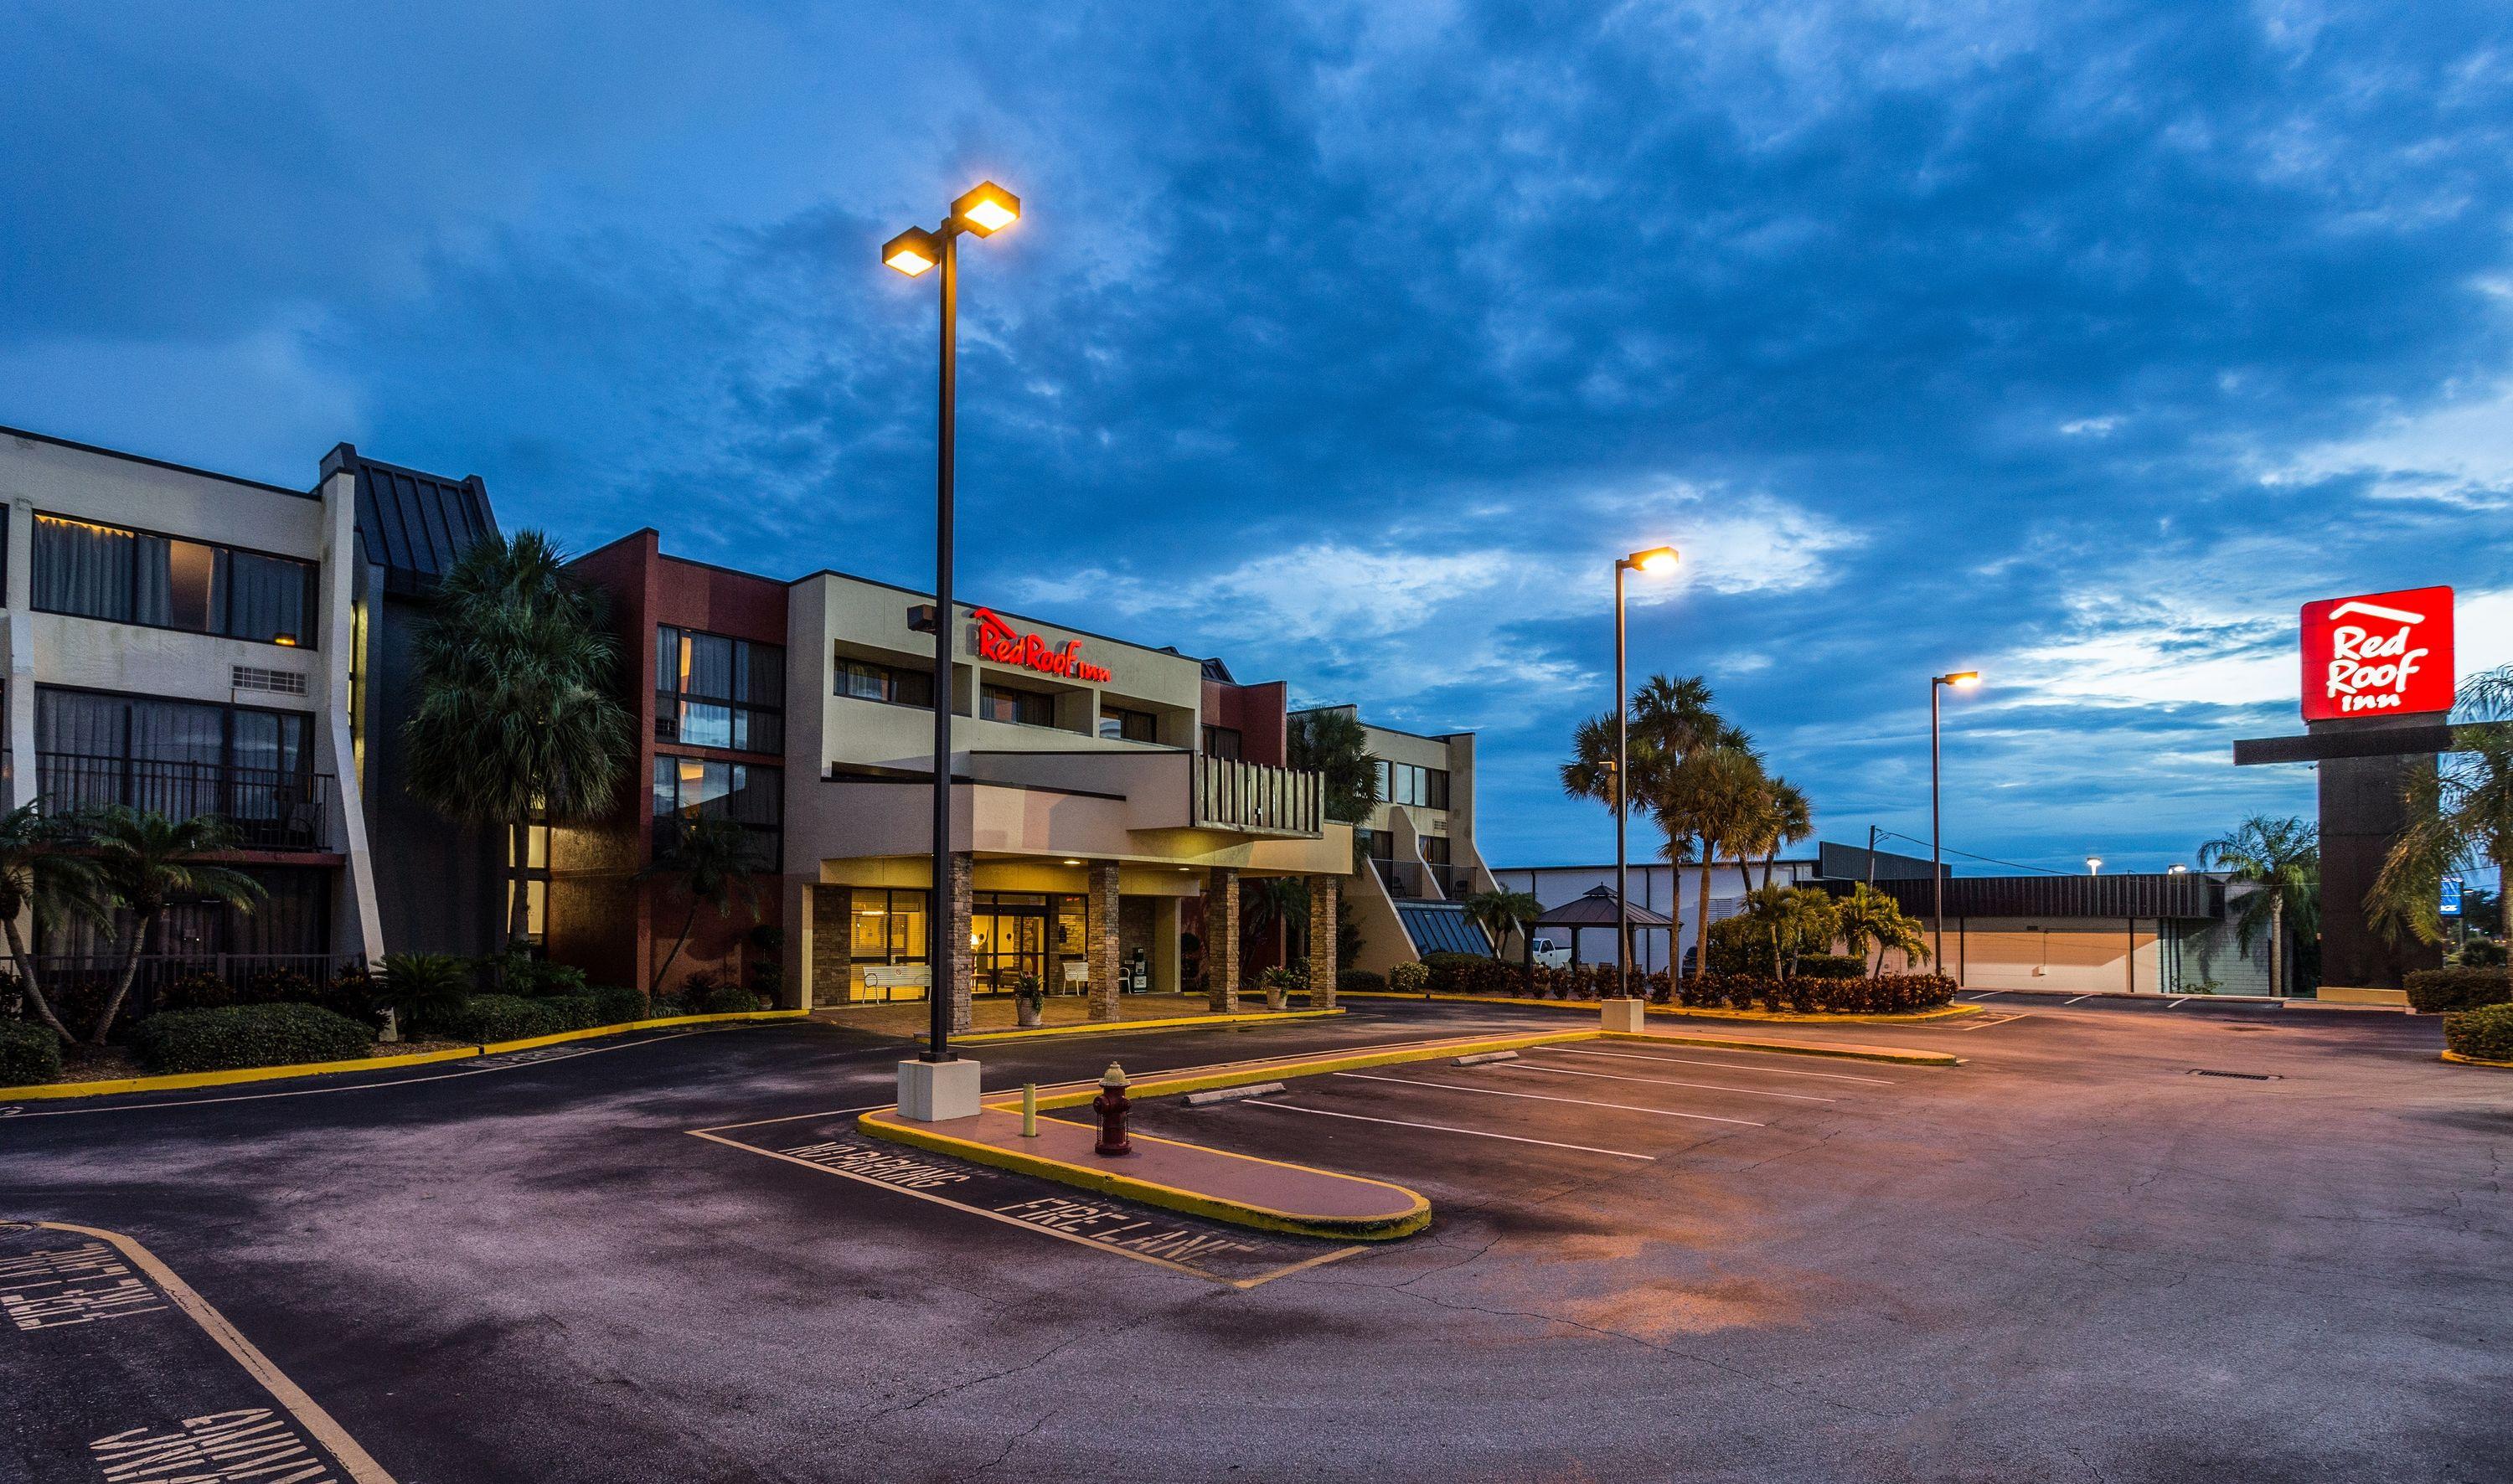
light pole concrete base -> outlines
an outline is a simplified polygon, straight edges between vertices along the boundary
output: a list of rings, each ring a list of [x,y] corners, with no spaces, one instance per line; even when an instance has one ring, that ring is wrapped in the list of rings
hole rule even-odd
[[[976,1116],[980,1111],[980,1062],[964,1058],[946,1062],[902,1061],[898,1064],[898,1113],[905,1119],[930,1122]]]
[[[1601,1000],[1602,1028],[1605,1032],[1638,1033],[1643,1030],[1645,1000],[1632,996],[1631,998],[1608,998]]]

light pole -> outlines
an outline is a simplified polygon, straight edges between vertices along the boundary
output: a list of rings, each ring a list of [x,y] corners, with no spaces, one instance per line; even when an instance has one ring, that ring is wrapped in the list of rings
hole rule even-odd
[[[1933,677],[1931,692],[1932,855],[1933,875],[1933,950],[1937,972],[1943,973],[1943,870],[1941,862],[1940,761],[1940,719],[1939,688],[1949,686],[1968,689],[1977,685],[1980,679],[1976,671],[1962,671]]]
[[[1657,547],[1631,554],[1616,560],[1614,572],[1615,644],[1615,680],[1616,737],[1613,806],[1616,829],[1616,889],[1617,966],[1616,998],[1629,998],[1630,940],[1628,926],[1627,882],[1628,686],[1626,677],[1626,618],[1623,574],[1628,570],[1657,572],[1671,569],[1680,558],[1673,547]],[[1680,952],[1680,945],[1670,943],[1671,961]],[[1681,963],[1670,961],[1671,978]]]
[[[939,359],[937,467],[937,552],[933,678],[932,891],[928,909],[929,1037],[920,1061],[930,1065],[956,1061],[949,1044],[951,965],[958,921],[953,908],[951,871],[951,754],[953,641],[956,629],[953,589],[956,412],[956,241],[961,234],[987,237],[1019,218],[1019,199],[990,181],[981,183],[955,201],[938,229],[909,228],[883,246],[882,262],[912,278],[939,265]],[[972,1104],[977,1090],[973,1082],[968,1091]]]

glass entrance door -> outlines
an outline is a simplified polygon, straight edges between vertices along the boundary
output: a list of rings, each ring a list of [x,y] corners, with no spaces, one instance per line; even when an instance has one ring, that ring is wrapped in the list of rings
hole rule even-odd
[[[1007,995],[1015,992],[1026,975],[1045,985],[1048,903],[1043,894],[977,893],[973,904],[971,926],[973,956],[972,994],[977,995]]]

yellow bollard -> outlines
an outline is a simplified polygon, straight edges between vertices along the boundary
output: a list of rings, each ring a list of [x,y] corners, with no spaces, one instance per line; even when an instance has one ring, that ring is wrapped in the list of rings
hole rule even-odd
[[[1024,1083],[1022,1089],[1022,1136],[1030,1138],[1037,1138],[1037,1088],[1035,1083]]]

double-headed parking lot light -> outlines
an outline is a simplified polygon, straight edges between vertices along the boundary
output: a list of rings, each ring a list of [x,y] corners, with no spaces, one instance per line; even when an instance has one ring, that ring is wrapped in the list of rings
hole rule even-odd
[[[1630,941],[1627,909],[1627,857],[1628,699],[1626,673],[1626,637],[1624,574],[1628,569],[1656,574],[1673,569],[1680,557],[1673,547],[1659,546],[1635,552],[1616,560],[1614,566],[1615,678],[1616,732],[1613,808],[1616,833],[1616,935],[1617,954],[1616,998],[1629,998]],[[1680,955],[1680,944],[1670,944],[1671,957]],[[1680,961],[1670,963],[1671,977],[1680,967]]]

